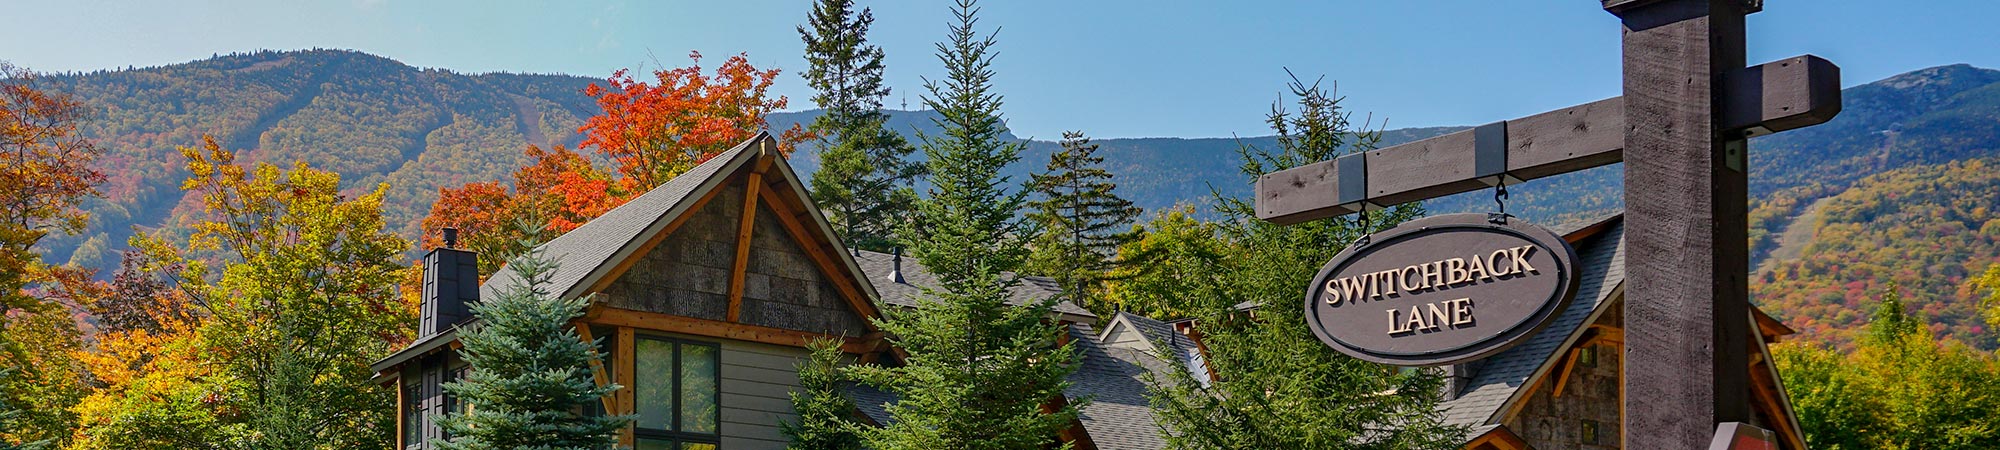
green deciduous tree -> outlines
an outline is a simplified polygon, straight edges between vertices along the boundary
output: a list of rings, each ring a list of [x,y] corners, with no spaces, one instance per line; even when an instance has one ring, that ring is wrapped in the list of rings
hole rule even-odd
[[[924,165],[907,160],[914,149],[901,135],[884,126],[889,116],[881,111],[882,101],[891,91],[883,82],[883,51],[865,40],[867,32],[874,19],[869,9],[854,10],[853,0],[820,0],[815,3],[806,26],[798,27],[810,66],[803,76],[817,92],[812,100],[822,108],[822,114],[815,118],[809,129],[818,136],[820,166],[811,179],[812,195],[819,207],[829,215],[844,240],[855,247],[884,251],[893,246],[895,229],[907,218],[916,196],[908,184],[923,173]]]
[[[445,389],[473,407],[467,412],[452,412],[443,422],[453,437],[440,447],[455,450],[533,449],[607,449],[615,445],[617,433],[626,424],[627,418],[584,415],[619,386],[596,386],[589,366],[596,343],[581,340],[571,321],[585,314],[585,299],[564,299],[549,290],[556,266],[535,247],[507,264],[516,277],[494,297],[471,306],[480,324],[460,332],[461,354],[471,369],[465,380],[444,384]],[[542,226],[531,226],[521,232],[528,235]]]
[[[1142,238],[1121,245],[1118,250],[1119,259],[1144,260],[1146,264],[1134,264],[1113,269],[1106,285],[1105,298],[1117,309],[1156,318],[1191,318],[1193,303],[1188,301],[1188,294],[1221,281],[1212,278],[1220,274],[1212,268],[1219,264],[1231,245],[1220,238],[1216,223],[1197,220],[1195,206],[1183,205],[1160,212],[1150,221],[1133,228]]]
[[[800,389],[789,394],[799,420],[795,423],[781,423],[781,430],[791,441],[787,448],[795,450],[857,450],[863,448],[856,431],[860,425],[853,419],[857,409],[852,400],[847,398],[841,387],[844,377],[840,368],[840,361],[844,355],[841,349],[841,340],[821,339],[809,343],[810,358],[797,365]]]
[[[2000,447],[2000,443],[2000,359],[1951,339],[1935,340],[1928,320],[1907,313],[1898,288],[1892,283],[1880,293],[1880,300],[1864,333],[1851,353],[1814,343],[1788,343],[1773,347],[1773,357],[1809,447],[1822,449],[1983,449]]]
[[[1030,185],[1039,198],[1029,205],[1034,209],[1027,216],[1036,226],[1037,233],[1031,244],[1032,251],[1025,272],[1049,276],[1057,281],[1066,298],[1103,316],[1115,310],[1102,295],[1104,281],[1120,268],[1144,263],[1142,253],[1119,254],[1120,247],[1141,237],[1129,224],[1142,210],[1114,193],[1113,175],[1102,167],[1103,157],[1094,154],[1098,148],[1081,131],[1064,132],[1061,151],[1052,154],[1045,172],[1034,175]]]
[[[351,196],[342,193],[339,175],[298,164],[287,171],[271,164],[240,165],[211,138],[200,148],[181,148],[190,176],[182,187],[200,198],[205,212],[191,226],[193,233],[182,244],[161,233],[143,233],[132,241],[148,260],[148,269],[167,276],[196,314],[185,336],[169,346],[197,345],[190,358],[203,369],[168,392],[154,391],[161,379],[130,377],[143,385],[113,386],[114,398],[101,399],[104,404],[144,405],[143,398],[198,398],[203,418],[190,421],[223,425],[186,431],[214,430],[215,436],[144,437],[154,442],[194,441],[221,448],[276,449],[380,448],[390,440],[394,428],[393,392],[372,381],[371,363],[408,341],[415,315],[395,294],[406,242],[385,230],[381,210],[386,185]],[[113,408],[101,412],[99,425],[117,429],[124,417],[151,413]],[[111,429],[106,439],[129,437]],[[99,446],[117,448],[122,444],[99,442]]]
[[[17,422],[25,412],[4,399],[0,397],[0,450],[42,450],[53,444],[53,439],[45,439],[34,441],[21,441],[11,435],[15,434],[13,430],[19,430],[23,428]],[[5,368],[0,368],[0,379],[4,379],[13,375],[13,370]]]
[[[1257,220],[1252,199],[1218,195],[1218,209],[1225,217],[1215,225],[1220,236],[1231,245],[1225,258],[1207,266],[1174,269],[1201,281],[1188,288],[1186,309],[1199,321],[1208,351],[1205,361],[1220,376],[1205,387],[1182,365],[1170,364],[1176,372],[1154,384],[1152,396],[1159,421],[1168,429],[1170,447],[1184,449],[1243,448],[1329,448],[1406,449],[1449,448],[1461,444],[1462,430],[1443,424],[1437,406],[1442,394],[1442,378],[1432,370],[1405,371],[1344,356],[1325,347],[1306,328],[1302,311],[1295,307],[1301,291],[1318,267],[1361,235],[1423,214],[1419,206],[1405,205],[1367,215],[1364,223],[1337,217],[1284,227]],[[1268,120],[1277,133],[1278,149],[1242,148],[1243,171],[1248,181],[1273,171],[1331,159],[1343,153],[1374,148],[1380,133],[1356,129],[1332,93],[1296,80],[1290,86],[1300,108],[1295,114],[1275,103]],[[1269,305],[1246,315],[1237,305]]]
[[[1987,323],[1993,326],[2000,327],[2000,262],[1989,266],[1983,274],[1970,282],[1976,289],[1974,296],[1979,299],[1979,303],[1983,310]]]
[[[923,291],[916,307],[877,321],[909,355],[906,366],[858,366],[853,372],[859,379],[898,395],[898,401],[888,408],[895,421],[883,427],[862,430],[866,444],[875,449],[1035,449],[1052,443],[1076,419],[1078,402],[1043,411],[1063,394],[1077,357],[1071,345],[1057,343],[1065,329],[1049,320],[1054,299],[1009,306],[1009,293],[1020,281],[1008,273],[1019,268],[1026,256],[1020,237],[1024,222],[1014,214],[1024,202],[1026,191],[1014,188],[997,172],[1018,160],[1019,144],[1003,141],[999,96],[990,91],[993,36],[980,36],[974,29],[977,11],[971,0],[960,0],[953,10],[957,19],[950,42],[937,45],[949,75],[943,82],[927,82],[925,102],[939,113],[940,136],[922,136],[933,187],[903,235],[913,254],[938,280],[938,287]]]

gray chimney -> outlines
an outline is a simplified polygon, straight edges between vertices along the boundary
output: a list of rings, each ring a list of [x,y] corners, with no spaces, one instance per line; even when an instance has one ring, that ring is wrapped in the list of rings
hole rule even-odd
[[[478,300],[479,291],[476,253],[453,248],[457,243],[457,229],[445,227],[442,231],[445,246],[431,250],[424,258],[420,328],[418,338],[422,339],[448,330],[470,318],[469,304]]]

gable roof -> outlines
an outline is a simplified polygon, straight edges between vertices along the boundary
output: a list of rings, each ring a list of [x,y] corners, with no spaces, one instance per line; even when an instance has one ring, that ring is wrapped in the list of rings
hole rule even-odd
[[[777,156],[777,141],[767,133],[761,133],[629,201],[574,229],[538,246],[558,266],[551,276],[551,290],[566,298],[579,296],[603,278],[612,275],[613,267],[640,251],[676,218],[689,212],[743,166],[763,156]],[[773,157],[773,168],[766,174],[781,177],[784,184],[799,198],[809,199],[799,178],[783,157]],[[504,266],[481,285],[481,298],[496,295],[498,287],[518,282],[518,275]],[[832,229],[819,214],[805,214],[811,216],[817,232],[829,242],[839,242]],[[866,278],[858,265],[842,251],[840,260],[853,278]],[[877,297],[867,283],[859,283],[870,297]]]
[[[935,275],[930,273],[913,258],[904,258],[901,269],[901,283],[891,277],[896,270],[895,255],[864,250],[855,250],[848,252],[866,274],[867,284],[873,285],[883,303],[906,307],[915,307],[924,288],[936,289],[942,287]],[[1020,276],[1018,285],[1011,290],[1007,301],[1009,305],[1019,306],[1058,295],[1061,291],[1053,279],[1036,276]],[[1094,323],[1098,316],[1068,301],[1060,301],[1054,307],[1054,312],[1063,315],[1066,320],[1075,323]]]
[[[1071,383],[1064,395],[1073,399],[1088,398],[1091,402],[1079,409],[1078,419],[1092,443],[1099,449],[1157,449],[1165,447],[1164,432],[1155,419],[1149,397],[1148,371],[1160,377],[1167,372],[1155,355],[1140,349],[1107,346],[1087,324],[1076,324],[1068,331],[1080,357],[1079,366],[1067,379]]]
[[[811,201],[800,178],[777,152],[779,143],[767,133],[760,133],[574,229],[536,247],[557,266],[550,276],[549,290],[566,299],[586,295],[593,285],[615,275],[619,262],[637,256],[677,218],[690,213],[734,175],[762,157],[769,157],[772,166],[765,171],[766,185],[783,185],[786,192],[777,198],[793,198],[810,208]],[[455,328],[427,337],[371,365],[379,376],[416,356],[438,350],[456,339]],[[838,256],[834,262],[847,272],[846,276],[856,280],[868,311],[857,311],[864,316],[875,313],[874,298],[880,298],[858,264],[845,251],[824,251]],[[479,298],[495,298],[502,287],[520,283],[520,276],[507,266],[503,266],[480,285]],[[806,232],[816,234],[835,250],[844,246],[821,214],[814,211],[796,218],[808,222]],[[460,326],[474,326],[480,321],[475,317]]]

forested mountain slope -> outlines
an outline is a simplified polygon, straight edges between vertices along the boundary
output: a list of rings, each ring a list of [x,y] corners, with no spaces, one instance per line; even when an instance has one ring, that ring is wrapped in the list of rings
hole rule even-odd
[[[52,236],[43,247],[53,261],[112,268],[132,228],[172,226],[191,204],[177,188],[184,175],[175,146],[196,146],[209,133],[250,160],[289,164],[296,160],[342,173],[351,190],[389,183],[388,216],[409,237],[441,187],[503,178],[522,163],[525,145],[574,145],[581,120],[598,110],[582,89],[598,78],[565,75],[469,74],[412,67],[390,59],[351,51],[311,50],[226,55],[185,64],[50,76],[49,87],[77,95],[95,110],[85,132],[107,151],[101,166],[110,178],[102,201],[93,202],[91,228],[78,236]],[[2000,154],[2000,71],[1957,65],[1924,69],[1845,90],[1845,112],[1827,124],[1752,140],[1753,247],[1760,258],[1773,247],[1770,236],[1785,228],[1806,205],[1844,192],[1866,177],[1903,168],[1960,173],[1940,165]],[[1205,205],[1214,190],[1233,197],[1250,194],[1236,151],[1241,146],[1273,147],[1269,135],[1237,138],[1098,138],[1105,164],[1118,178],[1120,194],[1151,211],[1182,203]],[[1796,263],[1776,269],[1798,283],[1758,287],[1780,315],[1834,327],[1851,325],[1853,295],[1842,294],[1840,309],[1831,306],[1826,283],[1877,283],[1883,272],[1815,267],[1814,258],[1874,241],[1873,248],[1900,248],[1908,233],[1874,234],[1844,232],[1840,202],[1834,201]],[[1512,186],[1507,211],[1547,224],[1600,215],[1621,208],[1621,167],[1612,166]],[[1937,298],[1937,317],[1953,321],[1953,334],[1975,333],[1976,324],[1963,316],[1964,297],[1949,277],[1905,284],[1914,298]],[[1495,210],[1492,190],[1482,190],[1427,202],[1433,213]],[[1019,182],[1059,147],[1046,136],[1031,136],[1022,163],[1005,171]],[[911,135],[934,129],[929,111],[891,111],[890,127]],[[1442,127],[1387,130],[1385,146],[1464,129]],[[1963,256],[1937,260],[1965,266],[1992,259],[1991,247],[1960,246]],[[1976,241],[1983,226],[1939,229],[1923,238]],[[1952,190],[1906,199],[1901,208],[1946,207]],[[772,114],[775,129],[811,121],[817,110]],[[809,146],[794,157],[795,166],[808,174],[818,163]],[[1885,183],[1874,183],[1873,196],[1895,193]]]
[[[240,54],[169,66],[52,76],[46,79],[52,89],[73,93],[95,109],[84,133],[106,151],[101,167],[108,176],[104,199],[88,206],[94,217],[88,231],[77,236],[56,236],[45,243],[51,259],[99,267],[116,266],[115,249],[122,248],[133,226],[154,227],[173,223],[188,203],[178,187],[184,176],[176,146],[199,146],[202,134],[214,135],[226,148],[242,150],[244,159],[288,165],[295,161],[340,172],[352,190],[390,183],[386,215],[407,234],[435,198],[438,187],[500,178],[520,165],[525,144],[574,143],[576,126],[596,108],[580,91],[591,80],[579,77],[501,74],[470,75],[416,68],[385,58],[351,51],[313,50]]]
[[[1879,293],[1894,281],[1904,293],[1904,304],[1929,317],[1933,333],[1948,335],[1980,348],[1992,349],[1998,343],[1979,314],[1978,299],[1967,281],[2000,260],[2000,158],[1980,158],[1934,165],[1905,167],[1861,179],[1853,187],[1827,200],[1812,222],[1799,225],[1814,227],[1813,237],[1795,258],[1775,261],[1752,282],[1752,293],[1757,302],[1810,340],[1846,342],[1862,329]]]

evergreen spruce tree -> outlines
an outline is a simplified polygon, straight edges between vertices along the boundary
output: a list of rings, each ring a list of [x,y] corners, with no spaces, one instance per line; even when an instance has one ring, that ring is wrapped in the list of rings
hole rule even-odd
[[[522,245],[533,249],[513,259],[507,266],[518,276],[514,284],[501,289],[496,297],[470,307],[482,324],[460,330],[461,354],[471,369],[463,380],[445,384],[444,389],[473,407],[464,412],[451,412],[442,423],[454,436],[440,447],[451,450],[524,449],[608,449],[616,444],[616,433],[626,424],[626,418],[585,415],[607,395],[617,390],[618,386],[596,386],[589,365],[597,342],[583,342],[570,322],[585,313],[586,303],[581,299],[562,299],[548,289],[556,267],[532,241]]]
[[[1216,225],[1220,236],[1233,247],[1202,275],[1179,309],[1192,312],[1203,328],[1208,367],[1222,376],[1203,385],[1181,364],[1167,364],[1176,371],[1164,380],[1154,380],[1151,398],[1160,424],[1167,429],[1171,449],[1272,448],[1442,449],[1457,446],[1464,430],[1444,425],[1437,409],[1444,380],[1435,370],[1400,371],[1391,367],[1362,361],[1334,352],[1312,336],[1297,305],[1300,292],[1319,267],[1358,237],[1422,215],[1420,207],[1410,204],[1368,214],[1361,220],[1338,217],[1283,227],[1256,219],[1252,199],[1223,196],[1217,189],[1218,210],[1226,217]],[[1344,153],[1375,148],[1380,133],[1354,129],[1335,95],[1294,79],[1290,87],[1301,108],[1294,114],[1277,102],[1267,120],[1277,132],[1278,149],[1240,148],[1248,181],[1273,171],[1331,159]],[[1252,317],[1234,306],[1246,303],[1263,306]]]
[[[953,10],[957,19],[950,42],[937,45],[950,76],[942,82],[928,82],[924,101],[940,114],[941,136],[922,135],[932,187],[903,236],[917,260],[939,279],[937,289],[924,289],[915,308],[890,315],[877,322],[909,356],[904,367],[858,366],[851,372],[863,381],[898,395],[898,401],[888,408],[894,423],[861,431],[868,446],[880,450],[921,449],[1023,449],[1047,447],[1076,417],[1079,400],[1045,413],[1042,409],[1063,394],[1077,357],[1071,344],[1059,344],[1064,327],[1049,320],[1054,298],[1010,307],[1007,294],[1020,281],[1006,272],[1019,269],[1026,255],[1020,239],[1023,222],[1014,213],[1024,204],[1025,192],[997,173],[1018,159],[1019,143],[1003,141],[999,96],[990,91],[993,36],[979,36],[974,29],[977,11],[972,0],[959,0]]]
[[[1035,209],[1027,216],[1038,228],[1025,272],[1053,277],[1067,298],[1103,316],[1113,312],[1102,297],[1103,282],[1114,269],[1137,263],[1141,258],[1122,260],[1116,259],[1120,247],[1141,237],[1129,225],[1142,211],[1129,201],[1117,196],[1111,174],[1102,167],[1103,158],[1094,154],[1098,148],[1080,131],[1064,132],[1060,151],[1051,155],[1046,172],[1034,175],[1030,185],[1040,198],[1029,205]]]
[[[882,99],[891,92],[883,83],[883,51],[865,40],[867,32],[874,19],[869,9],[854,12],[853,0],[817,0],[806,25],[797,28],[805,44],[809,67],[803,76],[817,92],[812,99],[823,111],[809,127],[819,138],[820,166],[810,181],[812,198],[828,215],[845,242],[858,248],[885,251],[894,246],[895,230],[907,217],[917,195],[908,185],[923,173],[923,165],[907,160],[914,149],[902,136],[886,127],[888,115],[882,111]]]
[[[843,379],[838,365],[843,354],[838,340],[824,339],[809,342],[810,358],[797,366],[801,389],[789,394],[798,418],[797,423],[781,423],[781,431],[792,440],[788,448],[794,450],[857,450],[862,448],[860,440],[855,431],[859,425],[852,418],[857,406],[841,390],[840,383]]]

